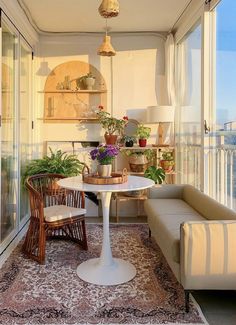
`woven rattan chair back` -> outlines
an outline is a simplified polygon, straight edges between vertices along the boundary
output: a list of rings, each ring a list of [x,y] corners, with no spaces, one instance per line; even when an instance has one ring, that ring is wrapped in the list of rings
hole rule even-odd
[[[79,244],[83,249],[87,249],[87,242],[85,224],[84,215],[79,214],[79,215],[52,222],[46,222],[44,214],[44,208],[59,205],[75,208],[84,208],[85,204],[85,197],[83,192],[67,190],[58,186],[57,181],[66,177],[59,174],[39,174],[29,177],[26,181],[26,187],[29,193],[30,207],[31,214],[29,227],[25,239],[23,246],[23,251],[27,256],[36,260],[41,263],[45,263],[45,247],[46,239],[50,239],[54,238],[61,239],[69,239]]]

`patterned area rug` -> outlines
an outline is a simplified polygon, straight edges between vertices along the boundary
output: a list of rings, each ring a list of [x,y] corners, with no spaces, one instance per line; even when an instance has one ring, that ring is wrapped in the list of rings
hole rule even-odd
[[[148,238],[148,230],[147,225],[111,225],[111,237],[113,256],[128,260],[134,264],[137,270],[137,276],[130,282],[115,286],[99,286],[87,283],[78,278],[76,271],[78,264],[92,257],[98,257],[101,249],[102,231],[102,225],[87,225],[89,249],[87,252],[80,250],[76,244],[63,241],[47,241],[46,256],[46,264],[42,265],[24,258],[21,252],[21,243],[16,249],[4,265],[0,271],[0,324],[8,325],[15,324],[143,324],[204,324],[204,318],[192,300],[189,314],[185,313],[184,306],[184,293],[168,266],[159,248],[154,241]]]

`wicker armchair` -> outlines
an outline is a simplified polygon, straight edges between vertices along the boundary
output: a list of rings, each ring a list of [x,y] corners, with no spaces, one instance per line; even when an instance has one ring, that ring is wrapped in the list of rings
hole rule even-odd
[[[77,243],[85,250],[87,250],[87,242],[84,216],[86,212],[84,208],[84,194],[85,193],[61,188],[57,184],[57,180],[64,178],[64,176],[57,174],[40,174],[29,177],[26,181],[26,187],[29,191],[30,207],[31,213],[30,222],[23,246],[23,251],[26,255],[42,264],[45,262],[45,249],[46,239],[58,238],[59,239],[69,239]]]

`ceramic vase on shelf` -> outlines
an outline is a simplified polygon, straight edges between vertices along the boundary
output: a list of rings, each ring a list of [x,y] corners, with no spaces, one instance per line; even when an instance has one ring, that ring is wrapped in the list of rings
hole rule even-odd
[[[147,143],[147,139],[139,139],[139,146],[142,147],[146,147]]]
[[[118,137],[117,135],[105,133],[104,137],[105,139],[106,144],[113,145],[117,143],[117,137]]]
[[[111,177],[112,167],[112,165],[111,164],[105,165],[103,165],[99,164],[97,168],[98,174],[101,177]]]
[[[85,81],[86,89],[88,90],[92,90],[95,83],[95,78],[91,77],[86,77],[84,83]]]
[[[128,140],[126,141],[125,142],[125,146],[128,147],[133,147],[133,143],[134,145],[133,140]]]

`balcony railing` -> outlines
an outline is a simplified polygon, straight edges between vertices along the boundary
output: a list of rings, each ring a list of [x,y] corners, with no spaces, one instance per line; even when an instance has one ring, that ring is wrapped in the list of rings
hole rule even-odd
[[[225,144],[225,138],[222,136],[215,138],[216,146],[204,147],[204,191],[218,201],[232,209],[236,209],[236,145],[229,144]],[[182,144],[180,147],[178,162],[178,167],[180,179],[179,179],[181,183],[186,183],[191,184],[200,189],[201,161],[201,152],[202,148],[200,145],[188,144]]]

